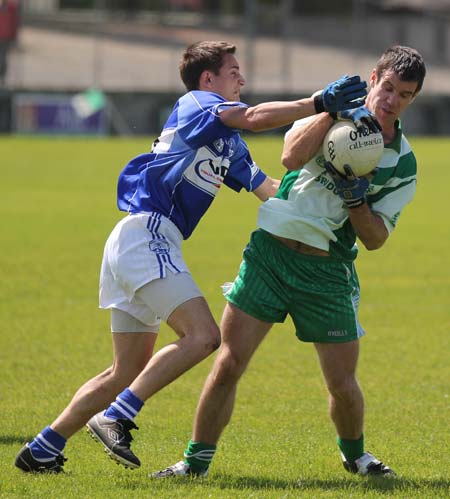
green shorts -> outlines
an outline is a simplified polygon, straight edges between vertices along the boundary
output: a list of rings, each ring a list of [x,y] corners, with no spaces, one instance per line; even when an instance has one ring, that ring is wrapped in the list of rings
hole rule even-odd
[[[227,300],[248,314],[260,320],[271,323],[284,322],[288,314],[292,317],[298,339],[307,342],[332,343],[352,341],[363,335],[364,331],[358,321],[357,312],[359,301],[359,283],[353,263],[327,257],[305,255],[291,250],[262,229],[252,233],[251,239],[245,250],[239,272],[232,286],[224,293]]]

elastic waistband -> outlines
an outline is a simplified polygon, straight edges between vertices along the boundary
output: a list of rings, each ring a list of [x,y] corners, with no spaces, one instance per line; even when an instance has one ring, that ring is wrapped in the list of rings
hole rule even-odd
[[[307,260],[311,262],[321,263],[326,265],[330,264],[334,264],[351,263],[341,259],[334,256],[323,256],[316,254],[308,254],[294,250],[289,247],[281,241],[279,240],[279,236],[276,236],[271,233],[266,231],[263,229],[257,229],[253,234],[256,238],[260,237],[264,238],[268,242],[279,247],[279,251],[284,251],[286,256],[290,255],[292,259],[292,257],[300,259],[305,261]]]
[[[167,229],[173,232],[177,239],[182,240],[184,239],[182,233],[174,223],[168,218],[162,214],[157,212],[148,212],[130,213],[129,216],[138,216],[147,218],[148,217],[156,222],[160,222]]]
[[[298,253],[305,255],[312,256],[316,256],[328,258],[330,254],[326,251],[292,239],[286,238],[269,233],[268,233],[271,237],[277,240],[290,249]]]

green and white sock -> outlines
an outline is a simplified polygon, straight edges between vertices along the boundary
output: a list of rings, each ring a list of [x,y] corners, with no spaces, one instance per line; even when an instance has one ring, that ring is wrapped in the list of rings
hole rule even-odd
[[[364,435],[362,434],[360,438],[356,440],[348,439],[344,439],[340,437],[337,437],[337,443],[342,453],[346,459],[349,463],[353,463],[357,459],[361,457],[364,453]]]
[[[200,442],[195,442],[190,440],[187,448],[184,454],[185,459],[185,463],[189,464],[193,471],[198,472],[202,472],[207,470],[213,458],[216,451],[216,445],[207,444]]]

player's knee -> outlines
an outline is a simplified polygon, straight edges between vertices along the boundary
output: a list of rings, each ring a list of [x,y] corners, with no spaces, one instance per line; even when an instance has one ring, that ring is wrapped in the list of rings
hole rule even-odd
[[[220,330],[216,325],[210,330],[209,335],[209,340],[208,342],[211,353],[215,351],[220,347],[221,343],[221,337]]]
[[[214,378],[216,383],[224,385],[230,383],[236,383],[245,369],[245,365],[240,357],[228,349],[224,349],[217,358],[214,370]]]
[[[216,324],[212,324],[199,330],[193,335],[191,335],[192,340],[197,346],[197,348],[204,350],[205,354],[208,355],[218,349],[221,343],[220,330]]]
[[[354,402],[360,390],[355,378],[353,377],[348,377],[348,378],[337,380],[328,384],[328,389],[332,397],[336,400],[346,405],[352,405]]]
[[[147,358],[135,359],[131,362],[132,361],[123,361],[115,364],[112,369],[110,376],[118,386],[128,386],[142,371],[146,366],[151,357]]]

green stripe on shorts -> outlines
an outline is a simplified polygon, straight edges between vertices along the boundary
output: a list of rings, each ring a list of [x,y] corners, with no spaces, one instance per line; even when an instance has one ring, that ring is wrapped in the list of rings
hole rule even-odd
[[[292,317],[298,338],[306,342],[345,342],[355,340],[364,333],[357,319],[357,308],[359,300],[359,286],[357,276],[352,263],[328,257],[303,255],[288,248],[265,231],[260,229],[252,233],[251,239],[244,252],[238,275],[231,288],[224,293],[227,300],[248,314],[260,320],[271,323],[283,322],[288,314]]]

